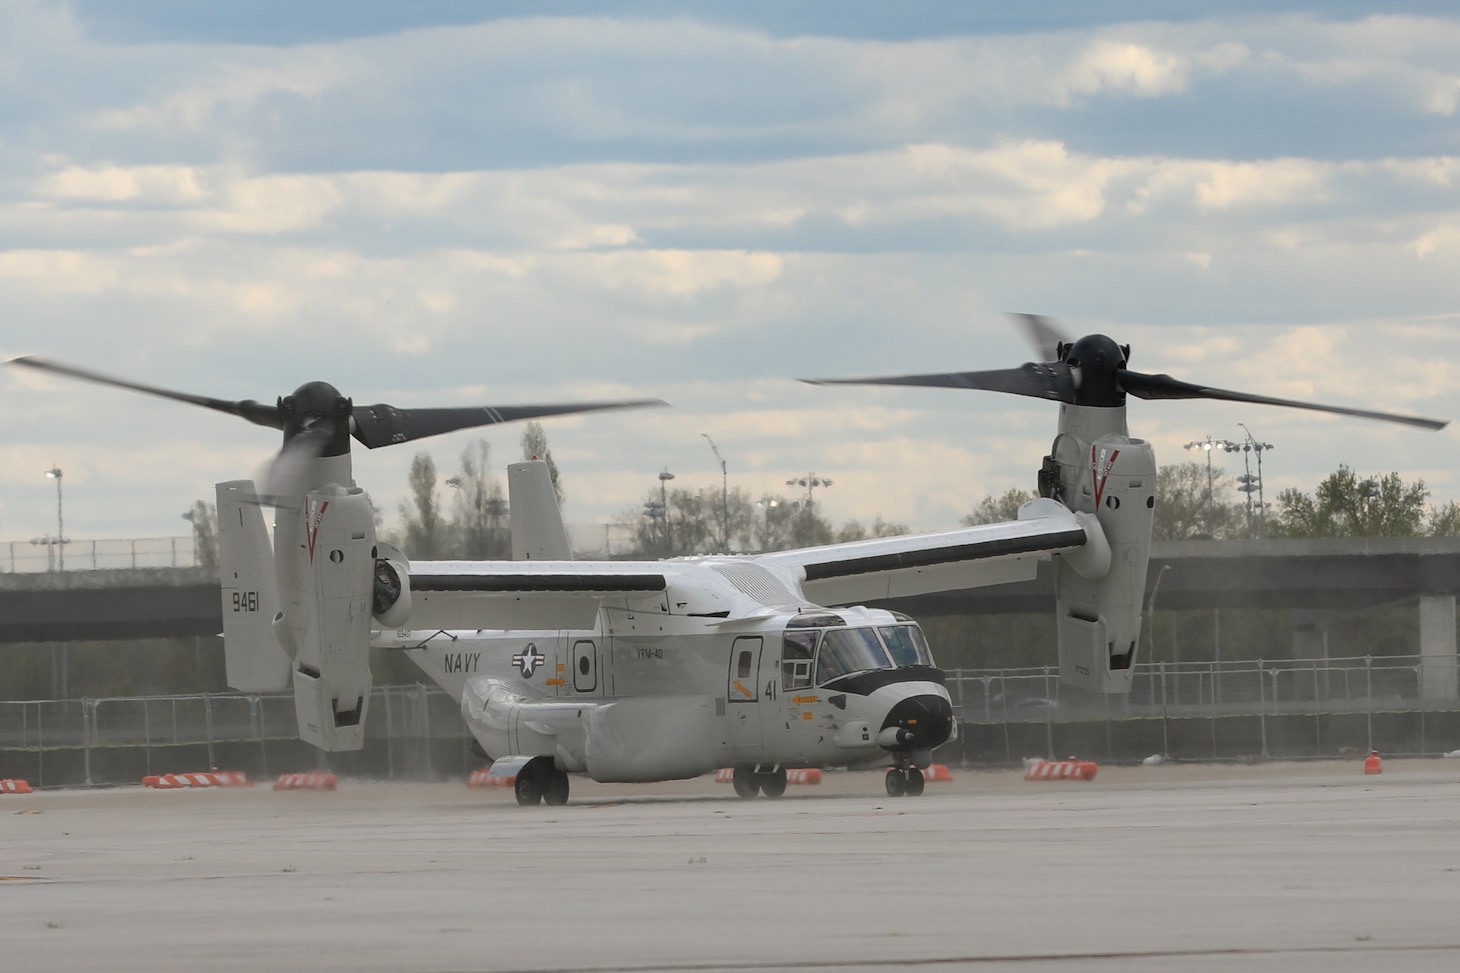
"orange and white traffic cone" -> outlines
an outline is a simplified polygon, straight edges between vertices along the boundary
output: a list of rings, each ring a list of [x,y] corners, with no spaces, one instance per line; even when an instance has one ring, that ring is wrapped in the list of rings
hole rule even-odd
[[[1364,763],[1364,773],[1368,775],[1373,775],[1380,774],[1382,770],[1382,762],[1377,750],[1371,750]]]

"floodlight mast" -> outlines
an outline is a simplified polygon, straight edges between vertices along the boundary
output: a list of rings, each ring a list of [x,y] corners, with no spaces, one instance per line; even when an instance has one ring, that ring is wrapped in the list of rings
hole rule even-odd
[[[706,433],[701,434],[707,440],[720,466],[722,472],[721,537],[721,553],[729,553],[728,479],[727,465],[720,453],[713,439]]]
[[[57,570],[64,572],[64,543],[65,545],[63,514],[62,489],[63,470],[53,463],[53,467],[45,472],[45,476],[55,479],[57,494],[57,512],[58,530],[55,544],[57,559]]]

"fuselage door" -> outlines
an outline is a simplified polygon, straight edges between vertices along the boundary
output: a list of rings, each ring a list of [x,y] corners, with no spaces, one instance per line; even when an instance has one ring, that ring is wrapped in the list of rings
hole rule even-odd
[[[759,699],[758,689],[760,658],[762,647],[762,637],[739,637],[734,640],[731,653],[727,685],[727,700],[730,704],[750,702],[754,702]]]
[[[598,670],[597,649],[594,641],[585,639],[575,641],[572,656],[573,686],[577,693],[595,693],[598,688]]]
[[[734,758],[739,762],[760,762],[763,758],[763,715],[760,694],[762,637],[736,637],[731,647],[727,685],[727,715],[730,727],[729,737]]]

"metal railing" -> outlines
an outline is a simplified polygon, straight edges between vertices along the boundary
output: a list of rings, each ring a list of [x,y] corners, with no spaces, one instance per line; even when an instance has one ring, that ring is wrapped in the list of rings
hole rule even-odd
[[[67,538],[62,545],[51,537],[6,542],[0,552],[0,573],[44,573],[58,570],[64,560],[64,571],[151,568],[182,568],[198,566],[200,559],[192,536],[148,538],[79,540]]]
[[[1056,668],[948,671],[947,684],[963,734],[946,760],[972,764],[1017,762],[1022,756],[1074,753],[1125,761],[1154,752],[1194,760],[1327,757],[1383,745],[1388,753],[1439,755],[1460,747],[1460,700],[1424,698],[1421,656],[1138,665],[1128,696],[1102,696],[1063,689]],[[292,694],[223,694],[0,702],[0,777],[28,777],[34,786],[138,782],[143,774],[201,769],[198,765],[243,764],[252,773],[299,768],[299,761],[320,759],[314,750],[299,742]],[[366,751],[360,755],[329,755],[364,776],[412,779],[460,771],[470,742],[456,702],[442,690],[424,684],[374,687],[366,727]]]
[[[1322,659],[1260,660],[1137,664],[1127,696],[1095,696],[1073,693],[1062,687],[1057,667],[988,670],[960,669],[948,671],[947,683],[957,716],[967,722],[1037,722],[1052,718],[1067,720],[1093,717],[1138,718],[1162,715],[1203,718],[1258,714],[1358,712],[1393,705],[1426,706],[1422,691],[1424,660],[1420,655]],[[1432,702],[1443,709],[1456,706],[1456,700]]]
[[[270,750],[298,751],[299,745],[293,694],[214,694],[0,702],[0,777],[33,775],[32,786],[46,786],[48,779],[74,784],[136,783],[143,775],[205,769],[240,760],[258,772],[268,769]],[[366,729],[367,749],[372,751],[362,772],[369,776],[417,778],[431,773],[430,748],[435,741],[465,747],[467,735],[456,704],[444,691],[422,685],[392,685],[373,688]],[[24,774],[10,767],[23,763],[30,769]],[[179,759],[192,760],[193,765],[175,766]]]

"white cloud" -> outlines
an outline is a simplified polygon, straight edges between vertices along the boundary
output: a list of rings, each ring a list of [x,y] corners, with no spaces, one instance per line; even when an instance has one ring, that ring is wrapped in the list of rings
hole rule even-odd
[[[430,405],[663,395],[676,409],[553,422],[548,432],[573,484],[570,518],[605,519],[636,502],[666,464],[688,485],[717,482],[704,431],[716,437],[736,485],[758,495],[811,468],[834,477],[827,514],[946,528],[983,495],[1029,484],[1055,427],[1053,409],[1032,400],[933,390],[809,389],[791,378],[1013,366],[1029,355],[997,316],[1005,308],[1063,314],[1067,327],[1136,341],[1136,366],[1229,388],[1372,407],[1460,415],[1455,321],[1458,163],[1445,117],[1460,49],[1454,20],[1253,17],[895,41],[773,34],[681,20],[529,18],[301,46],[103,45],[56,6],[0,9],[7,129],[0,164],[0,343],[211,395],[268,399],[308,379],[330,378],[358,400]],[[45,531],[46,484],[24,470],[54,461],[77,471],[79,525],[160,532],[215,480],[246,473],[275,445],[273,435],[223,418],[68,385],[67,395],[15,395],[4,518],[15,536]],[[1406,431],[1223,403],[1135,403],[1132,430],[1152,437],[1168,459],[1196,435],[1244,420],[1282,447],[1273,477],[1310,485],[1343,460],[1417,467],[1460,481],[1453,456]],[[392,519],[411,450],[357,455],[357,472]],[[1329,143],[1272,150],[1258,138],[1293,121],[1339,112]],[[448,458],[472,439],[465,433],[420,445]],[[501,459],[515,455],[516,429],[489,431]],[[137,455],[170,471],[165,483],[126,462]]]

